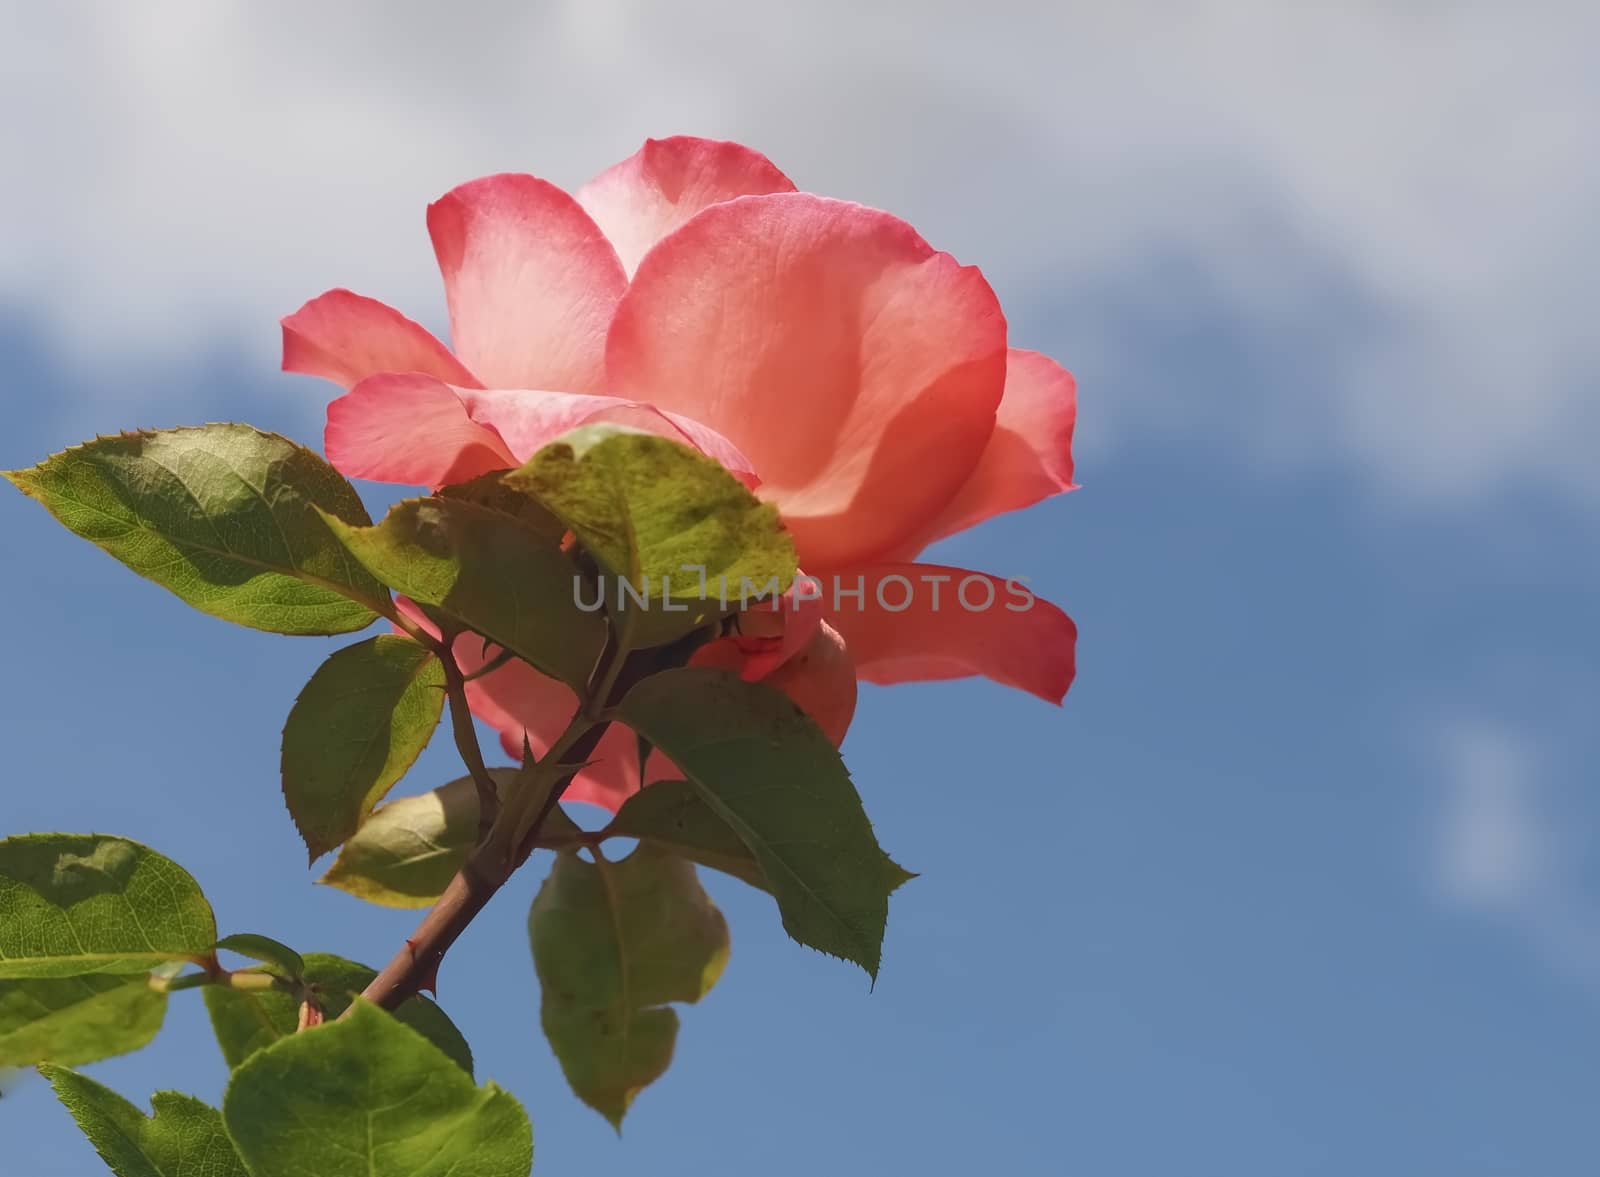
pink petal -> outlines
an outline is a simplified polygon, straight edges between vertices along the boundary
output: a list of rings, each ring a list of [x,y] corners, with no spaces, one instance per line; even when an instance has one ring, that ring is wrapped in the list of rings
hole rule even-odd
[[[473,420],[452,386],[422,374],[388,374],[369,377],[329,405],[324,448],[329,461],[346,476],[436,488],[493,470],[515,467],[518,463],[495,430]]]
[[[926,564],[875,564],[830,574],[826,583],[831,624],[842,634],[861,678],[877,683],[938,680],[978,675],[1027,691],[1051,702],[1060,703],[1074,678],[1076,627],[1062,610],[1027,591],[1024,585],[964,569]],[[857,587],[865,589],[859,603],[852,594]]]
[[[760,480],[750,459],[729,439],[717,431],[683,414],[659,409],[654,406],[640,406],[659,414],[668,421],[687,443],[715,460],[752,490],[760,486]]]
[[[387,372],[420,372],[460,386],[478,387],[476,379],[431,333],[386,304],[340,288],[322,294],[282,320],[283,370],[324,377],[348,389],[369,376]]]
[[[472,713],[499,733],[504,753],[520,762],[525,738],[535,757],[542,756],[566,728],[578,708],[575,691],[515,658],[465,685]],[[841,636],[824,623],[815,628],[810,642],[764,681],[786,693],[811,716],[836,745],[843,741],[857,702],[855,670]],[[563,799],[593,804],[614,813],[640,786],[637,736],[621,724],[613,724],[603,735],[585,767],[566,788]],[[498,656],[500,649],[472,633],[458,637],[452,650],[459,667],[469,678]],[[732,639],[717,639],[698,650],[690,663],[740,669],[743,656]],[[682,775],[660,751],[652,751],[645,776],[650,783]],[[412,620],[437,638],[438,630],[409,598],[397,597],[397,606]]]
[[[739,633],[730,639],[742,654],[741,674],[748,681],[759,681],[806,647],[823,624],[824,610],[822,582],[799,572],[788,590],[776,600],[753,604],[738,615]]]
[[[857,699],[856,668],[843,637],[824,621],[811,630],[811,637],[801,649],[760,680],[784,692],[813,719],[836,746],[843,741],[853,717]],[[719,638],[699,648],[691,658],[691,665],[717,667],[737,671],[749,681],[749,658],[736,638]]]
[[[906,223],[874,209],[799,193],[748,197],[708,207],[650,250],[618,308],[606,346],[611,392],[687,415],[723,433],[751,458],[763,481],[763,495],[779,505],[807,566],[826,569],[867,560],[922,532],[974,470],[991,434],[1005,379],[1005,323],[994,295],[978,271],[934,250]]]
[[[731,442],[714,431],[678,414],[666,413],[650,405],[608,396],[534,390],[482,390],[460,389],[455,391],[472,419],[495,430],[519,461],[525,461],[545,444],[582,425],[602,422],[623,425],[654,433],[693,447],[712,457],[751,486],[756,484],[751,463]]]
[[[938,516],[929,523],[924,539],[906,546],[905,553],[911,557],[927,543],[965,529],[994,515],[1023,508],[1052,495],[1075,488],[1071,447],[1076,415],[1076,383],[1071,373],[1049,358],[1037,352],[1013,349],[1008,352],[1006,384],[994,431],[975,471]]]
[[[456,353],[486,385],[504,388],[546,388],[580,392],[604,392],[604,343],[607,326],[627,280],[620,263],[601,231],[571,196],[549,183],[526,175],[500,174],[462,184],[428,207],[428,225],[444,280]]]
[[[544,675],[517,659],[467,685],[469,702],[474,713],[499,732],[505,754],[521,761],[524,735],[536,757],[541,757],[568,726],[577,708],[577,696],[568,686]],[[636,735],[618,724],[608,729],[588,757],[589,764],[568,785],[563,799],[594,804],[613,812],[640,786]],[[469,635],[468,639],[481,649],[482,640]],[[491,657],[498,650],[491,646]]]
[[[741,196],[794,191],[794,184],[762,154],[735,143],[681,135],[659,140],[649,139],[637,153],[594,178],[577,192],[577,199],[613,244],[626,272],[631,276],[644,254],[658,241],[707,206]]]
[[[542,756],[565,729],[577,710],[577,696],[568,686],[537,671],[524,662],[514,659],[465,685],[471,712],[499,734],[504,752],[519,764],[522,758],[524,735],[536,757]],[[568,786],[563,799],[593,803],[613,812],[639,787],[636,736],[619,725],[612,725],[589,757],[590,764]],[[473,634],[462,634],[452,648],[457,663],[465,675],[471,676],[500,654],[500,648]],[[398,608],[436,638],[439,631],[408,598],[398,597]],[[666,763],[652,779],[664,779],[675,774]]]

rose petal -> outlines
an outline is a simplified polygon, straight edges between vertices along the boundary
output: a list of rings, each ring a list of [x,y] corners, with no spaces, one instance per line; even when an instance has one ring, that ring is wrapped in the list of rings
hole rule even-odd
[[[664,417],[688,444],[714,459],[749,488],[756,489],[761,481],[750,459],[729,439],[717,431],[683,414],[660,409],[655,406],[645,406]]]
[[[618,308],[606,345],[611,392],[688,415],[730,438],[753,462],[763,481],[763,496],[778,504],[807,566],[828,568],[865,561],[920,533],[973,471],[990,436],[1004,383],[1006,326],[996,299],[979,272],[928,246],[910,226],[887,213],[803,193],[748,197],[708,207],[650,250]]]
[[[738,615],[739,633],[731,639],[744,656],[740,674],[748,681],[758,681],[786,662],[809,644],[824,621],[822,582],[799,571],[789,589],[776,600],[753,604]]]
[[[1071,445],[1075,423],[1076,387],[1073,375],[1048,357],[1036,352],[1012,348],[1008,353],[1006,382],[994,432],[975,470],[955,496],[928,526],[925,539],[907,545],[903,554],[913,557],[925,544],[968,528],[996,514],[1023,508],[1052,495],[1074,489]]]
[[[283,370],[323,377],[348,389],[369,376],[381,373],[422,372],[458,386],[477,387],[479,382],[433,334],[384,303],[343,289],[334,289],[309,301],[296,312],[282,319]]]
[[[1076,627],[1061,609],[1031,594],[1020,584],[964,569],[928,564],[876,564],[831,574],[826,585],[830,623],[842,634],[861,678],[877,683],[937,680],[982,675],[1060,704],[1074,677]],[[852,594],[858,586],[864,590],[859,604]]]
[[[536,757],[542,756],[566,729],[577,709],[577,695],[566,685],[544,675],[517,659],[466,685],[472,712],[498,731],[505,754],[521,760],[524,735]],[[565,789],[562,799],[595,804],[613,812],[640,787],[636,735],[619,725],[610,726],[588,757],[588,764]],[[668,769],[661,773],[660,780],[672,774]],[[471,639],[481,649],[481,639]],[[491,646],[491,656],[499,651]]]
[[[606,396],[534,390],[483,390],[457,389],[457,394],[472,419],[495,430],[519,461],[526,461],[545,444],[582,425],[603,422],[624,425],[663,436],[698,449],[719,462],[749,485],[757,485],[751,463],[729,440],[679,414],[664,412],[651,405]]]
[[[428,225],[444,280],[456,353],[486,386],[506,388],[543,388],[582,392],[604,392],[604,333],[627,280],[615,253],[600,230],[571,196],[547,182],[526,175],[500,174],[462,184],[428,207]]]
[[[564,731],[577,710],[577,696],[568,686],[544,675],[519,659],[512,659],[488,673],[466,683],[465,689],[471,712],[499,734],[504,753],[521,763],[524,737],[536,757],[542,756]],[[613,813],[639,786],[637,743],[634,733],[618,725],[611,725],[589,757],[590,762],[567,786],[562,799],[596,804]],[[487,645],[480,636],[468,633],[457,638],[452,650],[463,675],[472,676],[501,654],[499,646]],[[397,607],[436,638],[439,631],[409,598],[397,597]],[[664,757],[658,765],[653,758],[651,781],[678,775]]]
[[[857,700],[856,668],[843,637],[825,622],[819,622],[804,647],[760,680],[784,692],[816,722],[836,747],[842,742],[852,720]],[[738,672],[749,681],[749,658],[736,638],[719,638],[699,648],[691,658],[691,665],[720,667]]]
[[[329,404],[324,447],[329,461],[346,476],[436,488],[490,471],[515,467],[518,463],[495,430],[473,420],[454,389],[436,378],[419,374],[384,374],[361,380],[350,392]]]
[[[639,152],[595,177],[576,193],[578,200],[611,242],[630,277],[645,253],[659,240],[709,205],[747,195],[794,191],[794,184],[762,154],[735,143],[683,136],[647,140]]]

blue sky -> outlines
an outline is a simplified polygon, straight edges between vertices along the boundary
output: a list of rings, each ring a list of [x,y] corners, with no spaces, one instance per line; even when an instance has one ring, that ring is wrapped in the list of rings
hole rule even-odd
[[[1377,5],[1294,22],[1240,0],[1179,29],[1070,9],[1059,29],[1031,9],[980,27],[930,23],[903,42],[826,4],[797,24],[757,5],[738,27],[690,22],[661,31],[630,5],[562,6],[504,28],[555,80],[424,80],[425,43],[455,64],[512,52],[410,13],[379,30],[333,16],[301,56],[276,56],[291,31],[225,4],[135,26],[32,14],[25,64],[48,102],[7,144],[33,181],[0,197],[22,234],[0,251],[0,466],[24,465],[96,431],[236,417],[316,442],[323,388],[274,371],[275,316],[344,281],[440,324],[420,217],[424,202],[469,175],[514,166],[574,184],[651,133],[730,134],[769,151],[805,187],[886,204],[992,275],[1020,343],[1057,355],[1080,376],[1079,492],[944,543],[939,559],[1029,580],[1080,624],[1079,679],[1061,711],[983,681],[866,690],[845,751],[885,847],[922,876],[894,897],[880,983],[786,941],[766,897],[708,877],[734,931],[729,971],[685,1021],[673,1071],[636,1101],[621,1140],[568,1093],[541,1037],[523,924],[538,870],[512,884],[449,957],[440,994],[490,1076],[522,1098],[535,1121],[536,1173],[859,1172],[1563,1177],[1592,1172],[1600,1059],[1600,878],[1596,865],[1596,492],[1583,423],[1594,396],[1579,265],[1594,174],[1565,150],[1576,89],[1556,20],[1499,26],[1488,9],[1428,10],[1399,26]],[[295,692],[336,642],[255,635],[190,612],[12,495],[0,495],[11,672],[0,681],[8,797],[0,831],[102,828],[156,845],[199,877],[225,925],[381,964],[415,921],[312,885],[277,789],[277,734]],[[91,1071],[136,1100],[172,1086],[215,1100],[225,1076],[197,1001],[176,1000],[156,1046]],[[78,1177],[98,1163],[37,1080],[0,1099],[8,1175]],[[1309,44],[1358,54],[1369,83],[1333,100]],[[408,778],[420,789],[460,774],[443,740]],[[1049,34],[1079,71],[1045,72],[1037,44]],[[789,54],[762,64],[722,50],[739,39]],[[543,87],[571,90],[563,124],[545,111]],[[63,63],[86,58],[88,83],[68,89]],[[1512,40],[1522,67],[1485,65]]]

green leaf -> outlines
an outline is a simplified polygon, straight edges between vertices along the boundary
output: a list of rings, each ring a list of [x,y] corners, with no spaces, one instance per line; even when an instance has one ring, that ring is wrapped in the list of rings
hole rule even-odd
[[[695,787],[685,780],[656,782],[630,796],[601,835],[635,838],[683,856],[700,865],[721,871],[769,893],[772,889],[757,858],[728,823],[706,804]],[[917,877],[885,854],[883,864],[889,892]]]
[[[430,907],[463,864],[478,835],[479,809],[476,787],[470,777],[463,777],[426,793],[394,799],[377,808],[352,838],[343,845],[334,863],[318,881],[379,905],[403,908]],[[515,777],[515,769],[491,769],[497,778]]]
[[[239,424],[215,425],[103,437],[55,455],[31,469],[6,472],[5,477],[44,506],[69,529],[204,612],[248,627],[288,634],[334,634],[363,629],[390,605],[382,585],[351,559],[331,533],[320,511],[352,525],[370,522],[361,501],[349,483],[314,453],[281,437]]]
[[[69,1065],[80,1065],[141,1049],[155,1037],[164,1020],[167,996],[153,989],[145,975],[101,975],[0,981],[0,1067],[30,1065],[46,1061]]]
[[[636,1093],[663,1074],[671,1062],[680,1020],[668,1002],[695,1002],[713,986],[729,958],[729,937],[725,919],[701,887],[689,861],[643,843],[623,861],[586,861],[574,852],[561,852],[533,904],[528,922],[533,954],[542,989],[541,1018],[543,1028],[574,1092],[618,1129]]]
[[[498,510],[463,499],[434,497],[398,502],[377,527],[348,527],[329,521],[353,556],[384,583],[423,605],[435,607],[464,626],[494,641],[549,675],[581,689],[597,661],[607,635],[604,616],[579,610],[574,596],[578,567],[550,536],[542,535]]]
[[[507,516],[541,536],[559,545],[567,530],[566,526],[531,495],[508,484],[505,480],[508,471],[493,471],[465,482],[442,487],[436,493],[437,497],[463,500]]]
[[[230,1068],[235,1068],[259,1050],[297,1032],[299,1006],[292,995],[274,990],[241,990],[212,985],[204,988],[204,998],[221,1051]],[[374,970],[331,954],[307,953],[302,977],[313,986],[326,1016],[336,1019],[377,975]],[[395,1016],[431,1041],[469,1075],[474,1063],[468,1043],[438,1005],[424,997],[415,996],[402,1003]]]
[[[886,877],[886,885],[889,893],[892,894],[905,884],[919,877],[917,872],[908,871],[885,853],[884,858]]]
[[[471,777],[461,777],[424,794],[394,799],[377,808],[352,838],[343,845],[331,868],[318,881],[378,905],[402,908],[427,908],[437,899],[464,862],[478,835],[478,796]],[[558,806],[545,818],[537,844],[548,848],[576,841],[578,829]],[[514,783],[520,770],[513,768],[489,769],[503,796]]]
[[[684,771],[706,805],[727,823],[754,854],[779,905],[785,929],[798,942],[859,964],[875,979],[886,925],[888,895],[896,885],[839,752],[815,724],[783,693],[730,672],[708,668],[680,668],[652,675],[635,686],[618,707],[621,720],[647,738]]]
[[[28,834],[0,840],[0,977],[23,978],[142,972],[168,960],[205,957],[217,937],[213,914],[196,881],[173,861],[135,842],[111,835]]]
[[[149,1117],[117,1093],[84,1076],[58,1066],[40,1066],[40,1070],[105,1163],[117,1177],[249,1177],[226,1134],[219,1112],[192,1097],[171,1091],[158,1092],[151,1098],[153,1116]]]
[[[377,803],[408,770],[429,741],[442,713],[445,680],[442,664],[432,652],[406,636],[381,635],[336,652],[319,667],[294,704],[284,728],[282,746],[282,782],[287,805],[313,860],[351,836]]]
[[[283,1039],[253,1055],[234,1072],[223,1101],[223,1117],[230,1135],[254,1177],[513,1177],[527,1177],[532,1163],[532,1132],[526,1113],[513,1097],[492,1083],[480,1088],[455,1063],[422,1036],[369,1003],[360,1000],[349,1016]]]
[[[275,967],[281,976],[292,979],[302,976],[305,968],[305,962],[297,952],[278,941],[266,936],[252,933],[236,933],[217,941],[216,948],[230,951]]]
[[[659,646],[737,607],[744,584],[751,599],[787,590],[796,572],[796,552],[774,506],[765,504],[714,459],[664,438],[609,425],[581,427],[541,450],[522,468],[503,476],[506,484],[531,494],[563,521],[607,573],[599,587],[609,610],[633,613],[635,646]],[[617,578],[625,580],[648,600],[644,606],[620,593]]]
[[[629,797],[603,832],[610,836],[633,837],[678,854],[694,862],[730,874],[762,890],[771,890],[757,858],[732,827],[703,801],[695,787],[687,781],[657,781]]]

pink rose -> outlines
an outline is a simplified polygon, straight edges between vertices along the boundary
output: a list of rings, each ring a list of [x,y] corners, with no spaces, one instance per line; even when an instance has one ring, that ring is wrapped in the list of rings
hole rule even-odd
[[[519,464],[549,440],[584,423],[615,420],[681,440],[717,458],[778,506],[797,546],[800,566],[821,585],[822,599],[794,637],[723,639],[700,652],[699,661],[739,667],[786,689],[838,741],[853,711],[856,677],[883,683],[983,675],[1059,703],[1073,679],[1075,628],[1063,611],[986,574],[913,562],[927,543],[1072,487],[1073,376],[1042,354],[1008,348],[1005,317],[981,272],[931,248],[905,221],[860,205],[802,193],[765,157],[738,144],[677,137],[653,141],[572,195],[529,175],[500,174],[462,184],[428,208],[428,225],[445,283],[455,352],[389,306],[340,289],[326,293],[283,320],[285,369],[327,377],[348,390],[330,405],[325,440],[329,460],[348,476],[435,487]],[[572,692],[517,662],[471,683],[473,708],[518,753],[525,729],[536,752],[567,722]],[[632,733],[613,728],[568,796],[615,808],[640,780]],[[481,641],[463,639],[456,651],[469,671],[481,663]]]

